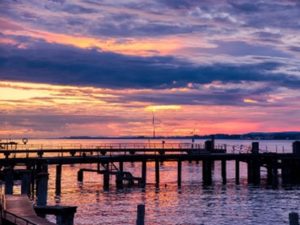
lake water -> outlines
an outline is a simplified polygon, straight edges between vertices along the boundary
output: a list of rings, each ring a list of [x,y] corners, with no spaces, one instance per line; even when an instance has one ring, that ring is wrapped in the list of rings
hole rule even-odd
[[[209,188],[203,188],[202,183],[202,168],[201,163],[182,163],[182,188],[177,188],[177,164],[172,162],[164,162],[160,167],[160,189],[155,189],[155,178],[154,163],[147,163],[147,184],[145,189],[137,188],[128,188],[118,192],[115,188],[115,182],[111,178],[111,188],[109,192],[103,191],[102,182],[102,176],[94,173],[84,173],[84,183],[77,183],[77,172],[79,168],[94,168],[95,166],[89,164],[81,165],[63,165],[62,194],[59,199],[55,197],[55,167],[50,165],[49,170],[50,174],[48,204],[74,205],[78,206],[74,224],[81,225],[94,225],[98,224],[109,225],[135,225],[137,204],[146,204],[146,216],[145,221],[147,225],[239,225],[268,224],[272,225],[283,224],[288,224],[288,214],[293,211],[300,212],[300,187],[271,189],[264,180],[266,171],[262,170],[262,183],[258,188],[247,185],[246,172],[247,174],[246,164],[241,163],[241,184],[236,186],[234,178],[234,162],[227,162],[227,185],[222,185],[220,163],[216,162],[214,166],[213,177],[214,184]],[[72,143],[89,144],[129,142],[141,142],[145,140],[30,140],[30,143],[39,144],[68,144]],[[260,141],[261,149],[269,151],[286,152],[291,151],[292,141]],[[227,144],[229,152],[238,149],[240,145],[249,146],[252,141],[230,140],[216,140],[216,144]],[[141,164],[125,163],[124,170],[132,172],[136,176],[141,176]],[[166,140],[166,142],[192,142],[189,140]],[[203,143],[205,140],[196,140],[196,143]],[[15,187],[17,193],[20,187]],[[53,217],[48,218],[54,222]],[[162,140],[154,140],[159,143]]]

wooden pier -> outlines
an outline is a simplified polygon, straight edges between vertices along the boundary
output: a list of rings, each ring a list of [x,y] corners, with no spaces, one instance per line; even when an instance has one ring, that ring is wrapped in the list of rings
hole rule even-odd
[[[249,184],[259,185],[261,181],[261,168],[266,168],[267,172],[267,181],[268,185],[276,186],[279,185],[279,171],[281,171],[281,184],[285,185],[300,184],[300,141],[293,142],[293,149],[292,153],[260,153],[259,142],[253,142],[248,152],[226,153],[226,147],[215,147],[213,141],[206,141],[204,147],[195,148],[195,146],[185,148],[181,146],[176,148],[165,146],[163,148],[139,147],[141,146],[126,148],[123,146],[112,148],[113,147],[99,148],[92,147],[88,148],[79,148],[57,149],[52,148],[44,149],[30,149],[0,150],[0,177],[5,183],[5,194],[13,195],[13,188],[14,180],[21,180],[21,190],[22,194],[30,196],[36,199],[36,207],[47,207],[48,183],[48,165],[56,165],[56,181],[55,183],[56,195],[61,195],[62,165],[71,164],[95,164],[97,169],[81,168],[78,171],[77,178],[78,182],[84,182],[84,173],[93,172],[100,174],[103,178],[103,189],[109,192],[111,176],[115,177],[115,182],[116,188],[121,189],[125,186],[137,186],[143,188],[147,185],[147,164],[154,161],[155,175],[155,186],[159,189],[160,181],[160,164],[165,161],[172,161],[177,163],[177,182],[179,189],[182,184],[182,172],[183,162],[190,162],[192,161],[201,162],[202,168],[202,181],[203,185],[213,185],[213,179],[212,173],[214,162],[219,161],[221,164],[220,172],[222,179],[223,186],[227,184],[227,161],[233,161],[235,166],[235,180],[236,184],[240,184],[240,163],[247,163],[247,178]],[[141,164],[141,173],[140,177],[135,177],[125,169],[124,162],[136,162]]]

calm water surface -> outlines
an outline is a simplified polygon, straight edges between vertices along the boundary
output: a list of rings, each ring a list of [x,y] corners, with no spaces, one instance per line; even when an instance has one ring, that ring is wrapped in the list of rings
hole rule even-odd
[[[55,198],[55,167],[50,166],[50,175],[48,204],[77,205],[78,207],[75,219],[75,224],[80,225],[112,224],[117,225],[131,225],[135,224],[137,204],[146,204],[146,225],[153,225],[161,224],[166,225],[227,225],[278,224],[288,224],[288,213],[292,211],[299,212],[300,200],[300,188],[278,189],[273,189],[267,186],[264,179],[259,187],[248,187],[246,176],[246,165],[241,162],[241,185],[234,185],[234,164],[228,161],[227,172],[228,181],[227,185],[222,185],[220,163],[216,162],[214,166],[214,185],[209,188],[202,187],[202,169],[201,164],[184,162],[182,174],[182,189],[177,188],[177,164],[172,162],[164,162],[160,168],[160,188],[155,190],[154,163],[147,163],[147,185],[145,190],[138,188],[125,189],[121,191],[116,191],[113,177],[111,181],[111,192],[104,192],[102,186],[102,176],[94,173],[84,173],[84,183],[77,183],[77,172],[79,168],[93,168],[94,166],[89,164],[81,165],[63,165],[62,194],[60,198]],[[136,141],[140,142],[143,140],[30,140],[34,143],[54,144],[77,143],[132,142]],[[261,148],[269,151],[288,152],[291,148],[292,141],[260,141]],[[228,140],[216,140],[221,144],[227,144],[229,151],[241,145],[249,145],[252,141]],[[141,176],[140,163],[125,163],[124,170],[132,172],[136,176]],[[262,177],[265,177],[266,171],[262,170]],[[183,142],[188,142],[188,140],[176,140]],[[200,139],[199,144],[204,142]],[[54,221],[53,217],[48,218]],[[166,140],[172,142],[173,140]]]

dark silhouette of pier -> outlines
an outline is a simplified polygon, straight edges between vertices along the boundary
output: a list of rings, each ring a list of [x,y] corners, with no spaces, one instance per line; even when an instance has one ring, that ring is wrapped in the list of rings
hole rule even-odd
[[[240,184],[240,163],[247,163],[247,179],[249,184],[259,185],[261,181],[261,168],[267,168],[267,184],[275,187],[280,184],[287,185],[300,184],[300,142],[296,140],[293,144],[293,149],[291,153],[279,153],[265,152],[261,153],[258,142],[253,142],[248,152],[226,153],[226,146],[215,146],[213,140],[207,140],[203,146],[182,146],[172,147],[165,145],[159,147],[143,146],[131,144],[127,146],[123,145],[102,147],[72,147],[63,149],[59,148],[33,149],[0,150],[0,177],[5,183],[5,195],[13,195],[13,190],[14,180],[21,180],[21,193],[36,199],[36,206],[44,209],[43,213],[46,214],[53,209],[47,208],[48,176],[48,165],[56,165],[56,181],[55,183],[56,195],[61,195],[62,165],[71,164],[96,164],[96,169],[84,168],[78,169],[77,180],[84,183],[84,174],[88,172],[94,172],[103,176],[103,189],[109,192],[111,176],[115,178],[115,182],[116,188],[121,189],[125,186],[137,186],[143,188],[147,185],[147,164],[154,161],[155,167],[155,184],[158,189],[160,182],[160,164],[165,161],[172,161],[177,163],[177,185],[181,188],[182,180],[182,172],[183,162],[189,162],[193,161],[202,162],[202,181],[203,185],[208,186],[213,184],[212,173],[214,161],[221,161],[221,170],[222,182],[225,186],[227,182],[227,161],[233,161],[235,166],[235,183]],[[125,164],[127,162],[141,163],[141,172],[139,177],[133,176],[130,172],[126,171]],[[279,182],[279,174],[281,174],[281,182]]]

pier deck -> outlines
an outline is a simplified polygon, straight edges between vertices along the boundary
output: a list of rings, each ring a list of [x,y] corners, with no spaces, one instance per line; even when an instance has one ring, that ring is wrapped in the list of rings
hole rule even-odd
[[[35,212],[33,207],[33,203],[28,199],[28,196],[24,195],[6,195],[5,197],[3,215],[2,219],[6,220],[12,224],[21,225],[53,225],[56,223],[52,223],[45,219],[37,216]]]

